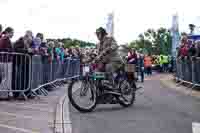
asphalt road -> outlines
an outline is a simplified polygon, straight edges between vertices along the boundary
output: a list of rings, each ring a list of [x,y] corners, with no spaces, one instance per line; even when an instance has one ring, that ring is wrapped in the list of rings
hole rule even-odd
[[[144,93],[141,95],[137,95],[136,100],[134,106],[127,108],[123,108],[119,105],[99,105],[93,113],[82,114],[77,111],[70,105],[70,114],[72,125],[72,132],[75,133],[192,133],[192,122],[200,122],[200,100],[190,96],[185,95],[167,87],[162,85],[160,81],[161,75],[153,76],[144,82]]]

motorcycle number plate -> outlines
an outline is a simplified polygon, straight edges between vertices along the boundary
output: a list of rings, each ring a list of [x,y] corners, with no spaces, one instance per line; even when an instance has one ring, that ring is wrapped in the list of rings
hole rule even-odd
[[[91,70],[90,69],[89,66],[85,66],[83,69],[84,72],[87,73]]]

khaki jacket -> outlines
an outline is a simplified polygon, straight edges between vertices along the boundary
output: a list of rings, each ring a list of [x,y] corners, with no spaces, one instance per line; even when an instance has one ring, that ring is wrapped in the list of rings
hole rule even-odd
[[[109,37],[107,36],[98,44],[97,45],[97,56],[101,57],[100,58],[100,62],[108,64],[106,63],[114,63],[119,62],[117,63],[122,63],[122,60],[118,52],[118,47],[117,43],[113,37]]]

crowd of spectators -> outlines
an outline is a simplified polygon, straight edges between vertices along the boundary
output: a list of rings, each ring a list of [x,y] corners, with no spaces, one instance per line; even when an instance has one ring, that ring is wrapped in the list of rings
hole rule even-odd
[[[11,40],[14,35],[14,29],[10,27],[8,27],[3,30],[2,26],[0,24],[0,49],[1,51],[6,50],[18,52],[23,52],[35,55],[39,55],[46,56],[51,60],[54,58],[62,60],[65,58],[71,57],[72,58],[79,58],[85,56],[83,57],[90,55],[95,55],[95,51],[94,49],[80,48],[75,47],[73,48],[65,48],[63,43],[58,41],[59,40],[51,41],[47,41],[42,33],[37,33],[35,37],[33,33],[33,32],[29,30],[25,32],[24,36],[20,37],[17,41],[13,42],[11,42]]]
[[[161,54],[159,55],[143,54],[142,51],[137,51],[133,49],[130,49],[127,56],[127,60],[128,64],[134,64],[136,65],[138,69],[138,73],[142,82],[143,82],[144,78],[144,74],[148,75],[152,75],[152,70],[154,70],[161,73],[162,72],[172,72],[173,64],[173,60],[171,56],[169,55],[163,55]]]
[[[185,33],[182,37],[180,45],[177,49],[177,58],[180,59],[191,57],[200,57],[200,43],[199,39],[198,41],[193,41],[189,39],[188,38],[186,34]]]

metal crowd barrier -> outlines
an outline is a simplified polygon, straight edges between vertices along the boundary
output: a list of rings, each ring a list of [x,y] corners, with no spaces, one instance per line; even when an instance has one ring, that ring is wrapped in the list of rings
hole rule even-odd
[[[30,86],[31,76],[30,78],[31,73],[31,69],[29,63],[30,65],[31,58],[29,55],[21,53],[5,52],[0,52],[0,92],[9,92],[7,93],[10,97],[10,95],[18,96],[22,95],[22,96],[26,97],[25,92],[27,92],[29,89],[30,91]]]
[[[196,57],[188,58],[190,57],[186,57],[184,58],[180,58],[176,60],[176,72],[175,76],[178,83],[179,81],[179,85],[183,83],[187,83],[190,85],[187,87],[192,89],[197,86],[200,86],[200,57]]]
[[[0,93],[7,93],[8,96],[12,96],[16,97],[23,96],[27,100],[29,96],[48,95],[48,88],[50,87],[54,88],[62,85],[64,84],[62,83],[71,78],[79,77],[80,73],[80,60],[78,59],[65,58],[63,61],[55,59],[50,60],[49,57],[45,56],[35,55],[31,55],[23,53],[9,52],[0,52]]]

